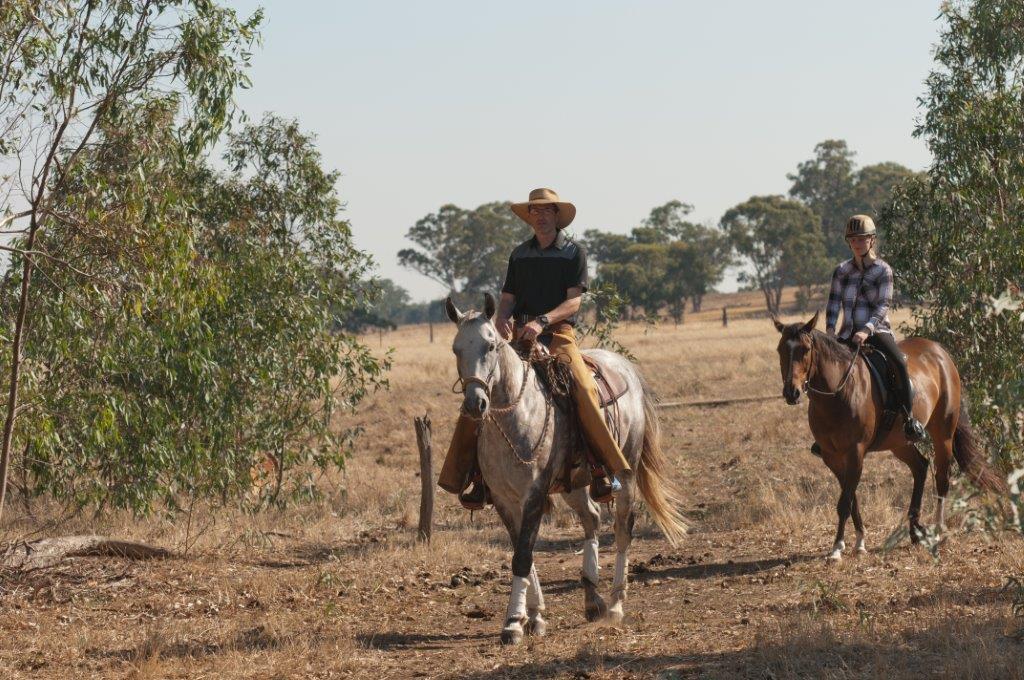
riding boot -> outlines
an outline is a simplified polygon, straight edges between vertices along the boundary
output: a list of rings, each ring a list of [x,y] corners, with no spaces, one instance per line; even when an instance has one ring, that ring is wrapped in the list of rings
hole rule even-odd
[[[925,430],[921,423],[913,416],[913,389],[910,379],[905,356],[896,344],[892,336],[887,333],[880,333],[870,336],[869,341],[874,346],[883,351],[893,362],[896,371],[902,410],[905,419],[904,428],[904,433],[908,440],[912,442],[921,441],[925,435]]]
[[[599,467],[594,470],[589,492],[592,499],[598,503],[605,503],[610,502],[621,489],[621,483],[615,475],[608,475],[603,467]]]
[[[459,495],[459,501],[465,509],[472,510],[482,510],[490,500],[488,490],[479,472],[472,477],[470,488]]]

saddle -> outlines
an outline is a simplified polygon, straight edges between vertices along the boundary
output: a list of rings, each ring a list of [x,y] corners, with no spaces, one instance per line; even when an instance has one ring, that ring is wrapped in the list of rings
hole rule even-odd
[[[865,345],[861,355],[867,366],[871,376],[873,389],[878,396],[883,406],[880,424],[877,437],[880,438],[890,430],[900,414],[900,387],[896,370],[890,358],[883,352]]]
[[[618,427],[616,402],[630,389],[625,376],[592,355],[582,354],[584,362],[590,370],[598,389],[599,403],[604,413],[605,421],[611,431],[616,434]],[[572,490],[586,486],[591,483],[594,472],[599,465],[583,438],[579,424],[577,422],[575,436],[578,443],[573,453],[567,457],[565,468],[560,474],[556,475],[549,493],[554,493]],[[539,367],[551,353],[543,342],[538,342],[529,350],[536,356],[542,357],[541,362],[533,362],[533,366],[546,389],[555,392],[549,383],[550,379]],[[566,403],[562,408],[575,415],[575,407],[570,403]],[[556,403],[560,400],[556,397]]]
[[[623,375],[602,364],[600,360],[591,355],[583,354],[584,363],[589,367],[598,387],[600,406],[604,408],[614,403],[628,391],[629,387]]]

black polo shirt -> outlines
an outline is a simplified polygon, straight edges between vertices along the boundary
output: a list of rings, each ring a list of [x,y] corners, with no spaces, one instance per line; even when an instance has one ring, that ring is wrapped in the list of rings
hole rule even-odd
[[[586,292],[588,279],[586,253],[583,247],[559,231],[553,243],[542,250],[535,236],[515,248],[510,256],[505,281],[501,291],[515,296],[513,313],[515,319],[522,315],[537,316],[551,311],[567,299],[567,289],[577,286]],[[575,326],[575,315],[565,321]]]

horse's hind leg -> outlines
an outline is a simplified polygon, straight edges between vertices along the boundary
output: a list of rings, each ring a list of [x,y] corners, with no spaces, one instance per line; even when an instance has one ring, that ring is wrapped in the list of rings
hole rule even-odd
[[[856,533],[856,539],[855,550],[856,554],[866,554],[867,550],[865,544],[865,533],[864,526],[860,512],[858,500],[854,491],[852,503],[852,517]]]
[[[632,501],[633,483],[630,481],[623,485],[623,489],[616,500],[615,517],[616,558],[612,589],[612,603],[608,610],[607,618],[614,623],[620,623],[625,615],[623,610],[627,587],[628,569],[628,552],[632,539],[632,532],[635,520],[635,509]]]
[[[590,498],[585,487],[564,495],[566,502],[576,511],[584,530],[583,561],[581,577],[585,598],[585,616],[588,621],[593,622],[605,616],[608,611],[607,606],[598,591],[599,573],[597,532],[600,526],[600,509]]]
[[[935,519],[936,531],[941,533],[945,528],[945,503],[949,488],[949,478],[950,464],[953,453],[953,438],[937,438],[933,437],[934,455],[936,499]]]
[[[905,444],[893,450],[894,455],[909,467],[913,476],[913,487],[908,514],[909,530],[912,543],[919,543],[924,533],[924,528],[920,523],[920,514],[924,488],[926,482],[928,466],[928,461],[912,444]],[[948,460],[946,468],[948,473]]]

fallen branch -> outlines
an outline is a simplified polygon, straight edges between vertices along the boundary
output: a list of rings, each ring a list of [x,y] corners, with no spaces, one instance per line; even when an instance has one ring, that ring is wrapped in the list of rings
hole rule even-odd
[[[135,560],[172,557],[173,553],[165,549],[141,543],[121,540],[98,535],[80,535],[41,539],[29,542],[21,542],[8,546],[0,557],[0,566],[26,571],[48,567],[70,557],[120,557]]]
[[[776,400],[780,398],[779,394],[769,396],[760,396],[710,400],[683,402],[665,402],[657,404],[659,408],[689,407],[714,407],[738,403]]]

